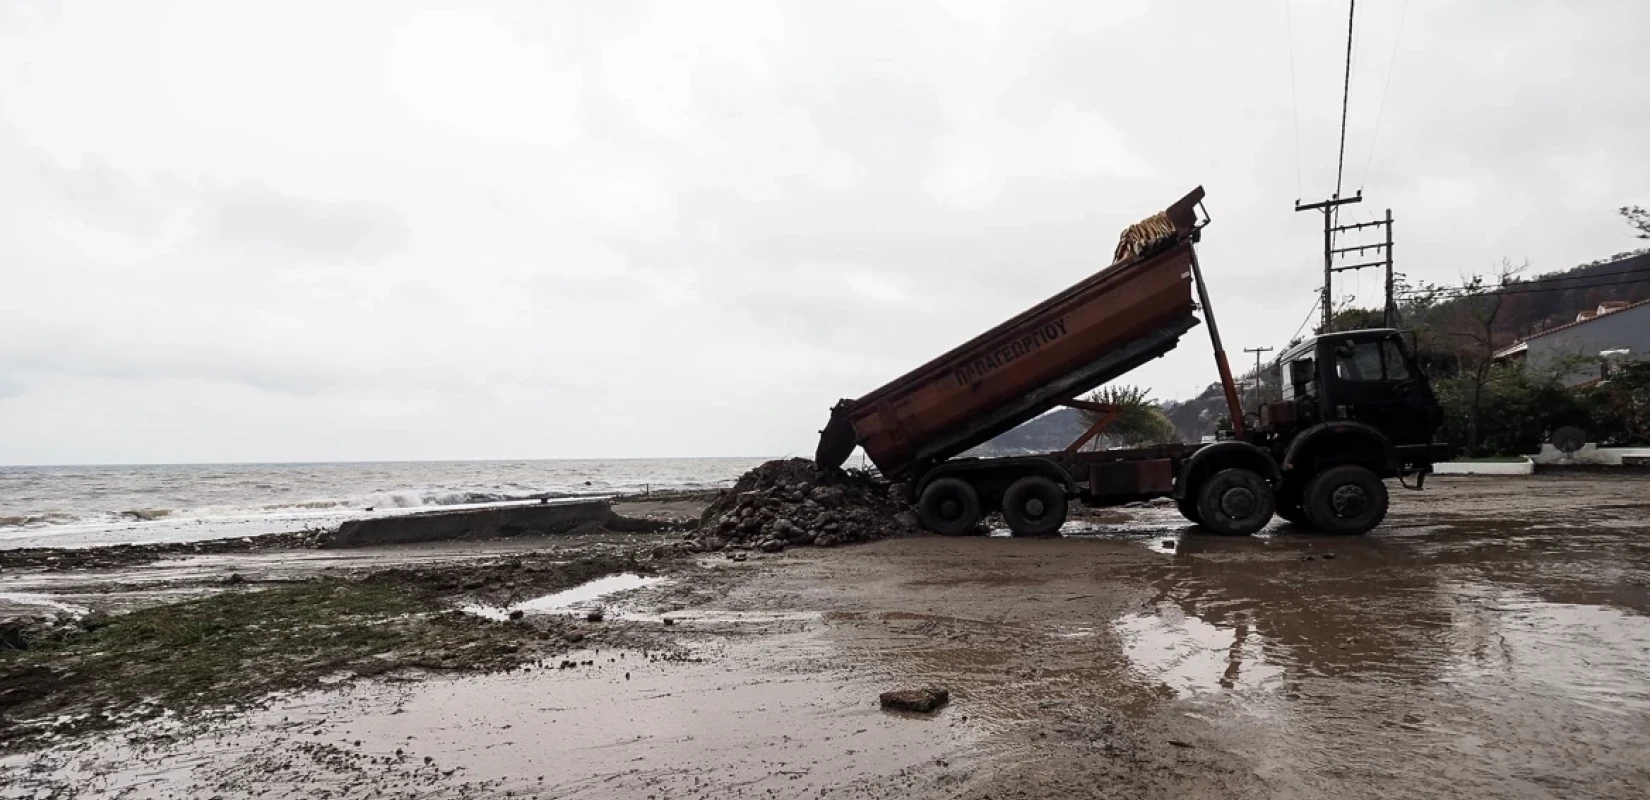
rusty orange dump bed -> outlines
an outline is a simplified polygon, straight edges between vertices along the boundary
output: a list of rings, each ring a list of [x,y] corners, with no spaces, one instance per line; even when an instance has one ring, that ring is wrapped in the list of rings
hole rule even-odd
[[[1114,264],[987,332],[858,399],[838,402],[821,437],[816,459],[822,466],[839,467],[858,444],[885,475],[902,480],[982,443],[1173,349],[1181,336],[1195,325],[1191,263],[1196,229],[1195,207],[1204,195],[1200,187],[1169,208],[1160,219],[1174,230],[1140,256]]]

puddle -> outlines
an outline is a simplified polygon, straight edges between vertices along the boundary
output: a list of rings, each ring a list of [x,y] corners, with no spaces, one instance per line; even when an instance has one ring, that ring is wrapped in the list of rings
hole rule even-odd
[[[642,621],[661,621],[667,618],[674,624],[729,625],[737,626],[742,624],[761,625],[785,622],[809,622],[821,620],[824,616],[820,612],[808,611],[735,611],[704,609],[686,609],[681,611],[661,613],[626,613],[619,615],[624,619]]]
[[[1065,523],[1056,535],[1062,537],[1072,537],[1129,540],[1155,536],[1166,531],[1177,533],[1188,526],[1178,516],[1170,523],[1143,518],[1110,523],[1085,521],[1073,521]],[[994,527],[989,529],[987,535],[994,538],[1006,538],[1014,536],[1008,527]]]
[[[1124,643],[1126,654],[1136,672],[1165,684],[1179,692],[1192,694],[1263,686],[1282,674],[1283,668],[1268,663],[1263,653],[1264,639],[1247,623],[1219,627],[1194,616],[1183,614],[1178,608],[1164,607],[1156,614],[1135,614],[1120,619],[1113,625]]]
[[[935,764],[966,756],[983,734],[980,723],[948,708],[925,720],[882,713],[876,693],[885,688],[855,669],[837,665],[830,644],[815,634],[791,634],[717,645],[682,661],[636,651],[588,650],[568,654],[567,659],[590,665],[570,669],[540,668],[459,679],[438,678],[419,683],[369,683],[275,699],[265,710],[187,733],[143,725],[45,751],[0,759],[0,785],[47,793],[64,786],[96,796],[263,798],[355,797],[490,798],[792,797],[859,796],[897,774],[913,784],[931,780]]]
[[[1468,584],[1451,584],[1447,589],[1463,599],[1455,612],[1446,657],[1450,660],[1440,679],[1468,690],[1512,691],[1529,703],[1544,701],[1569,705],[1576,711],[1598,719],[1650,720],[1650,619],[1604,606],[1548,602],[1524,593]]]
[[[525,601],[506,607],[491,606],[476,604],[463,607],[464,612],[499,621],[508,619],[511,613],[520,611],[526,614],[569,613],[586,610],[594,606],[594,602],[613,595],[667,582],[667,578],[643,576],[633,573],[623,573],[596,579],[569,589]]]
[[[1065,627],[1055,631],[1051,634],[1054,638],[1063,639],[1084,639],[1093,637],[1095,634],[1095,629],[1091,626],[1077,626],[1075,627]]]

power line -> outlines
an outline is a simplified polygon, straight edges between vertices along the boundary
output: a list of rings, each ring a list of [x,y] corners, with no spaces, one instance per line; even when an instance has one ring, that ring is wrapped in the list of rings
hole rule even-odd
[[[1353,270],[1351,276],[1352,290],[1347,296],[1347,303],[1355,307],[1362,292],[1361,270]]]
[[[1504,288],[1476,291],[1469,287],[1456,287],[1440,290],[1437,295],[1445,299],[1458,299],[1477,296],[1510,295],[1585,290],[1612,286],[1642,283],[1650,283],[1650,273],[1643,277],[1638,277],[1621,280],[1566,286],[1542,287],[1525,287],[1514,284],[1512,288]],[[1402,293],[1406,298],[1427,293],[1422,290],[1410,290]]]
[[[1597,279],[1645,273],[1650,273],[1650,266],[1631,266],[1624,269],[1587,275],[1569,276],[1549,276],[1511,282],[1506,288],[1517,288],[1532,287],[1557,281],[1593,281]],[[1472,291],[1472,287],[1462,286],[1460,287],[1437,287],[1441,291]],[[1401,293],[1414,294],[1429,291],[1421,288],[1405,288]],[[1576,288],[1572,287],[1549,287],[1552,288]]]
[[[1386,101],[1395,70],[1396,58],[1398,54],[1407,15],[1408,0],[1404,0],[1401,10],[1400,19],[1397,32],[1395,36],[1392,54],[1389,60],[1387,76],[1384,83],[1374,128],[1372,132],[1370,148],[1363,177],[1360,186],[1366,185],[1375,151]]]
[[[1612,271],[1570,276],[1566,275],[1552,275],[1540,276],[1521,281],[1521,283],[1540,283],[1561,280],[1586,280],[1601,277],[1628,274],[1650,270],[1650,266],[1629,265],[1624,269]],[[1607,262],[1597,266],[1607,266],[1614,262]]]
[[[1342,190],[1342,179],[1344,171],[1344,162],[1350,83],[1350,75],[1352,64],[1354,39],[1353,34],[1353,27],[1355,15],[1355,0],[1350,0],[1349,7],[1347,46],[1343,87],[1343,103],[1340,140],[1335,196],[1339,197]]]
[[[1479,296],[1508,295],[1574,291],[1650,282],[1650,276],[1614,281],[1599,282],[1581,285],[1546,287],[1526,287],[1514,285],[1507,288],[1487,289],[1479,291],[1468,288],[1453,288],[1439,291],[1436,296],[1445,299],[1458,299]],[[1426,293],[1419,291],[1402,292],[1404,297],[1413,297]]]
[[[1322,302],[1322,296],[1320,292],[1317,298],[1309,309],[1308,313],[1289,340],[1292,341],[1299,336],[1302,331],[1310,321],[1315,313],[1318,309],[1318,305]]]

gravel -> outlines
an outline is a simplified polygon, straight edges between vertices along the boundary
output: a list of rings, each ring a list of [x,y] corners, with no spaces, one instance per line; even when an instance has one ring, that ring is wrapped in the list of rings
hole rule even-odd
[[[773,554],[798,545],[830,546],[869,541],[917,531],[920,525],[905,503],[898,500],[898,488],[863,471],[821,471],[813,462],[802,459],[770,461],[743,475],[734,487],[717,498],[704,512],[699,528],[686,545],[693,551],[718,551],[729,548],[754,549]]]

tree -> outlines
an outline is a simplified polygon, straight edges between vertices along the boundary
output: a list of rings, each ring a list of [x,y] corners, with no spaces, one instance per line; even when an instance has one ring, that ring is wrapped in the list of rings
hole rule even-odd
[[[1440,322],[1440,333],[1456,362],[1458,379],[1466,382],[1464,397],[1466,410],[1464,451],[1467,456],[1476,455],[1479,442],[1480,416],[1485,390],[1493,376],[1494,356],[1502,342],[1496,334],[1497,321],[1504,307],[1503,289],[1514,283],[1517,275],[1528,269],[1528,263],[1516,266],[1504,258],[1493,276],[1475,275],[1465,278],[1456,300]]]
[[[1627,223],[1638,231],[1636,237],[1642,239],[1650,239],[1650,211],[1638,206],[1624,206],[1619,209],[1619,213],[1623,216]]]
[[[1093,403],[1117,406],[1122,410],[1104,432],[1103,437],[1117,446],[1136,447],[1173,442],[1178,438],[1178,431],[1159,406],[1150,399],[1148,391],[1141,387],[1125,385],[1105,386],[1085,398]],[[1084,409],[1082,416],[1086,423],[1092,425],[1102,416]]]
[[[1381,309],[1370,309],[1351,307],[1344,307],[1336,310],[1331,318],[1329,331],[1345,331],[1378,328],[1386,327],[1385,315]],[[1327,332],[1319,329],[1318,333]]]

